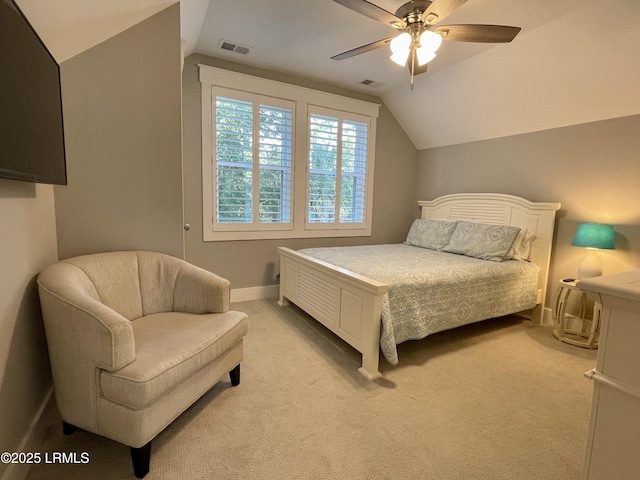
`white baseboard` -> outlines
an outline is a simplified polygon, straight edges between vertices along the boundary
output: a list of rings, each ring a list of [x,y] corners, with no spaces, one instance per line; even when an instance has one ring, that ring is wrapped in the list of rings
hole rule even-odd
[[[548,308],[544,308],[543,310],[542,321],[542,325],[553,325],[553,313],[552,309]]]
[[[267,286],[264,286],[235,289],[231,289],[231,303],[255,300],[271,298],[277,298],[279,294],[279,285],[271,285]]]
[[[55,401],[53,395],[53,385],[45,396],[18,448],[16,452],[40,452],[45,433],[48,427],[52,424],[56,411]],[[3,480],[24,480],[27,476],[30,466],[29,464],[15,464],[11,463],[0,479]]]

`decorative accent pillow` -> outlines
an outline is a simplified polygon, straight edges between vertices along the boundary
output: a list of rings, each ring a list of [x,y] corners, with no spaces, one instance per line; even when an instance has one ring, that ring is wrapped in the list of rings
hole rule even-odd
[[[459,221],[448,245],[441,250],[446,252],[459,254],[494,261],[504,261],[520,230],[520,227],[503,225],[496,225]]]
[[[523,227],[516,237],[512,247],[506,255],[506,259],[514,259],[528,261],[529,259],[532,243],[537,238],[535,232]]]
[[[437,250],[441,249],[448,244],[457,225],[458,221],[440,220],[432,220],[418,219],[413,222],[406,240],[404,243],[419,247]]]

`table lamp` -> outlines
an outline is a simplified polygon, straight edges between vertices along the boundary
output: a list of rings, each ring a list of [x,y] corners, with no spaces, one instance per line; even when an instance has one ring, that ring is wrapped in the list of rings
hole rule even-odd
[[[602,268],[596,253],[596,249],[615,249],[613,225],[590,223],[581,223],[578,227],[572,245],[587,248],[587,256],[578,269],[578,278],[583,279],[590,278],[602,275]]]

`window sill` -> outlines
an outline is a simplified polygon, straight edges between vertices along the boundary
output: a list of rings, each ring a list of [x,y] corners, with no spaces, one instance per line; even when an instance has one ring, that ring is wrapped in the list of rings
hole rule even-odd
[[[363,228],[361,229],[306,230],[296,231],[292,230],[286,231],[238,231],[232,232],[230,231],[204,232],[203,237],[203,241],[207,242],[224,241],[264,240],[281,239],[308,238],[332,238],[355,237],[366,237],[371,236],[371,228]]]

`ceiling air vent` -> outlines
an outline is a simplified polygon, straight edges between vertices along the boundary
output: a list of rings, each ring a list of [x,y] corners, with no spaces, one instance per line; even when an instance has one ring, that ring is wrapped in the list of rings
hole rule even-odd
[[[374,88],[377,88],[382,86],[385,85],[385,82],[381,82],[368,79],[366,79],[358,83],[366,86]]]
[[[221,49],[245,55],[249,53],[251,47],[235,43],[221,39],[218,46]]]

